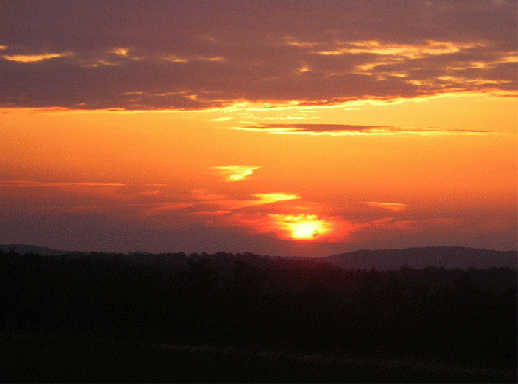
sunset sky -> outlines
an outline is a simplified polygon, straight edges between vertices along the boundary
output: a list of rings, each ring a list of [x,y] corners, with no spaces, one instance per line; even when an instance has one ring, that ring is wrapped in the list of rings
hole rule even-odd
[[[437,245],[456,245],[504,250],[517,249],[517,198],[518,179],[517,0],[305,1],[25,1],[0,2],[0,243],[26,243],[67,250],[130,252],[248,252],[273,255],[325,256],[359,249],[402,248]]]

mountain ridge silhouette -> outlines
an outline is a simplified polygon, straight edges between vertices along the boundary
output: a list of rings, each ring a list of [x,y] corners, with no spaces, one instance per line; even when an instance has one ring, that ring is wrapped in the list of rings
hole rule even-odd
[[[400,249],[381,249],[377,250],[363,249],[330,256],[314,257],[294,257],[303,259],[311,259],[332,264],[345,269],[373,269],[382,270],[397,269],[404,266],[416,268],[434,267],[452,269],[457,269],[504,267],[509,267],[517,269],[518,252],[513,250],[509,251],[502,251],[487,249],[481,249],[459,246],[428,246],[426,247],[416,247]],[[4,253],[12,249],[21,254],[35,254],[43,256],[62,256],[73,253],[89,254],[93,252],[77,252],[54,249],[44,246],[21,244],[2,244],[0,248]],[[152,257],[153,253],[145,253]],[[110,252],[101,252],[107,254],[113,254]],[[293,257],[281,257],[288,259]]]
[[[345,269],[369,269],[373,267],[379,270],[397,269],[403,266],[407,266],[411,268],[442,267],[449,269],[457,269],[504,267],[509,267],[517,269],[517,251],[502,251],[486,249],[480,249],[458,246],[430,246],[428,247],[419,247],[402,249],[360,250],[320,258],[322,260]]]

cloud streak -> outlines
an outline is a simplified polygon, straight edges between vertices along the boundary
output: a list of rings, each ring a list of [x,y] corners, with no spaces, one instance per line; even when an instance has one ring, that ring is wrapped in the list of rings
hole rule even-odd
[[[237,210],[245,208],[260,206],[267,204],[272,204],[282,202],[301,199],[297,194],[275,193],[267,193],[265,194],[254,194],[251,195],[257,199],[251,200],[219,200],[215,201],[216,204],[233,210]]]
[[[226,181],[234,182],[235,181],[241,181],[247,178],[252,175],[253,171],[260,168],[260,166],[217,166],[212,168],[217,171],[223,178]]]
[[[0,18],[0,107],[57,107],[87,109],[111,108],[132,110],[220,108],[244,101],[274,104],[323,105],[339,104],[352,100],[410,98],[457,92],[493,92],[517,96],[516,65],[517,4],[515,0],[496,2],[478,0],[468,1],[447,0],[439,2],[419,0],[393,2],[338,0],[323,4],[307,2],[289,4],[229,0],[224,3],[196,1],[140,2],[138,8],[131,2],[99,0],[94,3],[49,1],[33,3],[6,2]]]
[[[71,187],[75,188],[82,187],[86,188],[95,187],[127,187],[127,184],[119,183],[110,183],[88,182],[41,182],[37,181],[17,180],[11,180],[13,181],[5,180],[0,180],[0,187],[21,187],[25,188],[29,187],[38,188],[45,188],[50,187],[67,188]]]
[[[364,202],[369,206],[375,208],[381,208],[381,209],[390,211],[395,212],[400,212],[406,210],[408,206],[406,204],[400,203],[396,203],[376,202]]]
[[[69,52],[64,53],[53,53],[33,54],[29,54],[25,55],[21,54],[9,55],[2,55],[1,57],[6,60],[11,61],[22,63],[33,63],[50,59],[70,56],[73,55]]]
[[[240,130],[265,132],[273,134],[298,134],[321,135],[330,135],[335,136],[363,134],[376,135],[413,134],[428,135],[439,134],[443,135],[460,134],[476,135],[491,133],[488,131],[464,130],[448,130],[432,128],[420,129],[407,129],[390,126],[369,126],[338,124],[264,124],[250,125],[243,127],[234,128]]]

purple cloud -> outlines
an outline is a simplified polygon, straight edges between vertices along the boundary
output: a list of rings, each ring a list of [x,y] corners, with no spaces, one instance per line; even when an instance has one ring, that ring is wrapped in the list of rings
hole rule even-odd
[[[199,109],[228,106],[238,100],[280,102],[294,101],[301,105],[324,105],[340,103],[348,100],[408,98],[460,91],[497,92],[503,95],[516,95],[516,65],[517,1],[466,1],[329,1],[324,3],[304,1],[294,3],[232,0],[224,2],[196,1],[98,1],[80,2],[47,1],[43,2],[8,2],[2,6],[0,17],[0,106],[147,109]]]

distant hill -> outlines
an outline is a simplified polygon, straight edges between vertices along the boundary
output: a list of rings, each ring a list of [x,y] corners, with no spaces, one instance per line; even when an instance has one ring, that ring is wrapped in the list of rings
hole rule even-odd
[[[471,267],[481,269],[496,267],[509,267],[517,269],[518,251],[501,251],[452,246],[433,246],[428,247],[401,249],[367,250],[359,250],[342,254],[318,258],[294,257],[283,257],[283,259],[316,261],[327,262],[344,269],[369,269],[373,267],[380,271],[398,269],[405,265],[409,267],[418,269],[430,266],[441,267],[448,269],[456,268],[465,270]],[[0,248],[4,253],[12,249],[21,254],[27,254],[31,253],[44,256],[60,256],[70,254],[70,251],[57,250],[42,246],[19,244],[3,244]],[[162,258],[156,259],[153,254],[145,254],[144,260],[158,262],[163,262]],[[144,254],[133,254],[128,256],[130,260],[142,258]],[[219,254],[214,254],[206,257],[218,259]],[[86,251],[85,255],[90,254]]]
[[[446,247],[437,246],[433,247],[381,250],[362,250],[331,256],[321,258],[320,261],[325,261],[345,269],[369,269],[373,267],[378,270],[398,269],[400,267],[406,265],[413,268],[423,268],[429,266],[443,267],[449,269],[459,268],[460,269],[468,269],[472,267],[480,269],[495,267],[506,267],[517,268],[517,251],[501,251],[450,246]]]
[[[31,245],[19,244],[5,244],[0,246],[3,252],[7,252],[13,248],[17,253],[22,254],[28,254],[30,253],[44,256],[51,255],[64,255],[70,252],[55,249],[51,249],[47,247]]]

